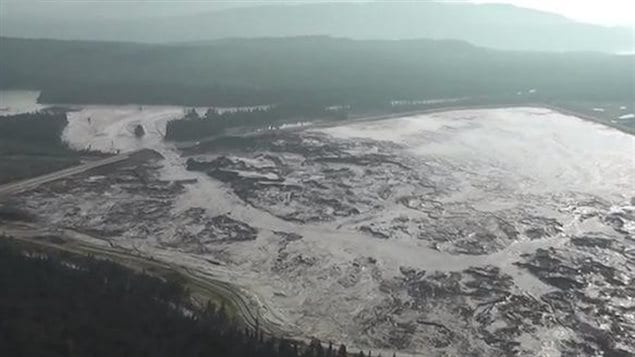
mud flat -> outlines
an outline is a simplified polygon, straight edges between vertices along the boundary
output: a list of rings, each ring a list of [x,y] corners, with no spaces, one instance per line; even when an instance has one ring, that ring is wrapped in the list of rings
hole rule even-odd
[[[15,197],[15,204],[50,226],[88,232],[113,244],[210,274],[250,292],[268,320],[293,337],[317,337],[368,349],[385,349],[425,355],[627,355],[635,353],[635,323],[632,281],[634,274],[635,193],[632,150],[635,138],[618,131],[544,109],[517,108],[494,110],[466,110],[312,130],[267,132],[257,136],[218,139],[184,152],[150,137],[149,145],[163,157],[118,165],[116,170],[99,169],[53,183]],[[85,136],[102,121],[97,115],[76,135],[69,130],[66,139],[79,145],[103,143],[116,150],[132,150],[127,132],[114,118],[103,119],[112,130],[94,130],[101,135]],[[145,119],[157,124],[157,132],[163,119]]]

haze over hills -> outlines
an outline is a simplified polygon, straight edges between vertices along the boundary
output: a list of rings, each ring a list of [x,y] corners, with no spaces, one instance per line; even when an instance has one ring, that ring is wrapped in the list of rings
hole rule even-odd
[[[633,305],[635,270],[635,67],[634,34],[627,29],[594,24],[627,24],[635,10],[634,0],[336,0],[93,0],[0,0],[0,331],[0,351],[9,356],[249,357],[494,356],[635,356]],[[551,11],[490,4],[491,1]]]
[[[559,15],[507,5],[491,4],[447,3],[428,2],[415,3],[370,2],[366,3],[325,3],[260,5],[232,7],[218,3],[192,11],[179,10],[163,5],[144,12],[143,2],[128,9],[130,16],[110,8],[106,12],[98,11],[81,13],[68,6],[35,13],[20,10],[15,4],[0,12],[3,36],[39,38],[74,39],[149,42],[198,42],[230,37],[277,37],[323,35],[356,39],[407,39],[420,38],[464,40],[479,46],[514,50],[623,52],[633,50],[634,36],[631,29],[623,27],[607,27],[576,22]],[[28,20],[37,16],[37,22]]]
[[[341,104],[382,105],[394,99],[413,99],[510,95],[515,97],[517,92],[533,88],[548,98],[599,99],[603,98],[626,99],[633,98],[633,57],[595,53],[547,53],[495,50],[473,46],[462,41],[405,40],[396,41],[339,39],[327,37],[300,37],[296,38],[226,39],[204,44],[169,45],[0,38],[3,54],[0,58],[0,88],[43,89],[41,100],[60,103],[131,103],[234,106],[308,101],[328,105]]]

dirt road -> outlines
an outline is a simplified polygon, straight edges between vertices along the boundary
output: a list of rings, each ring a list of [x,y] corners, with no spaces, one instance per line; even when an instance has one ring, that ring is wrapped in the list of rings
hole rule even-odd
[[[43,184],[61,179],[81,173],[93,169],[125,160],[129,158],[134,152],[127,153],[118,155],[99,160],[93,161],[80,165],[58,171],[40,176],[20,181],[10,183],[0,186],[0,198],[26,191],[34,189]]]
[[[278,336],[289,335],[287,331],[260,314],[261,307],[256,305],[241,289],[230,284],[213,278],[209,273],[195,270],[194,268],[163,261],[154,257],[145,255],[139,252],[118,247],[107,241],[103,241],[103,245],[91,244],[75,237],[88,235],[71,230],[52,230],[40,228],[34,225],[28,224],[12,225],[14,224],[0,225],[0,238],[13,239],[25,246],[32,246],[47,250],[92,256],[103,259],[107,259],[127,267],[164,278],[178,276],[190,291],[194,300],[203,307],[209,300],[217,304],[224,304],[226,309],[239,321],[246,326],[255,329],[257,325],[261,330],[267,334]]]

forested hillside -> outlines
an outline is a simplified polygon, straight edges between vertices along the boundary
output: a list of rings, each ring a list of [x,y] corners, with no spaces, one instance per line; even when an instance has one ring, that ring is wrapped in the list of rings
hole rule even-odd
[[[544,98],[607,99],[630,99],[634,97],[632,57],[591,53],[563,53],[507,52],[475,47],[460,41],[412,40],[396,41],[358,41],[325,37],[301,37],[282,39],[220,40],[205,44],[181,45],[145,45],[139,44],[16,39],[0,38],[0,88],[20,88],[43,89],[41,100],[45,102],[164,104],[234,106],[307,102],[327,105],[350,104],[361,106],[383,105],[390,100],[511,95],[531,89]]]
[[[79,163],[80,155],[85,154],[70,149],[62,140],[62,133],[68,122],[66,114],[62,112],[43,111],[36,113],[28,113],[9,116],[0,116],[0,184],[19,179],[35,176],[62,169]]]
[[[345,346],[325,348],[317,340],[308,345],[263,336],[261,331],[244,330],[229,318],[224,308],[210,304],[202,309],[192,305],[187,291],[180,283],[138,273],[110,262],[88,257],[68,255],[52,255],[41,251],[23,250],[7,242],[5,236],[0,242],[0,349],[4,356],[40,356],[44,357],[71,356],[134,356],[171,357],[175,356],[224,357],[347,357]]]

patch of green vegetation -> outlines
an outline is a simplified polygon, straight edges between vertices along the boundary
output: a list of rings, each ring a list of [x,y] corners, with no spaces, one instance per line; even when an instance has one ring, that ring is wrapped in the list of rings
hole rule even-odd
[[[48,173],[79,164],[81,153],[68,148],[61,138],[62,133],[67,124],[67,118],[65,113],[55,112],[39,112],[0,117],[0,184]]]

